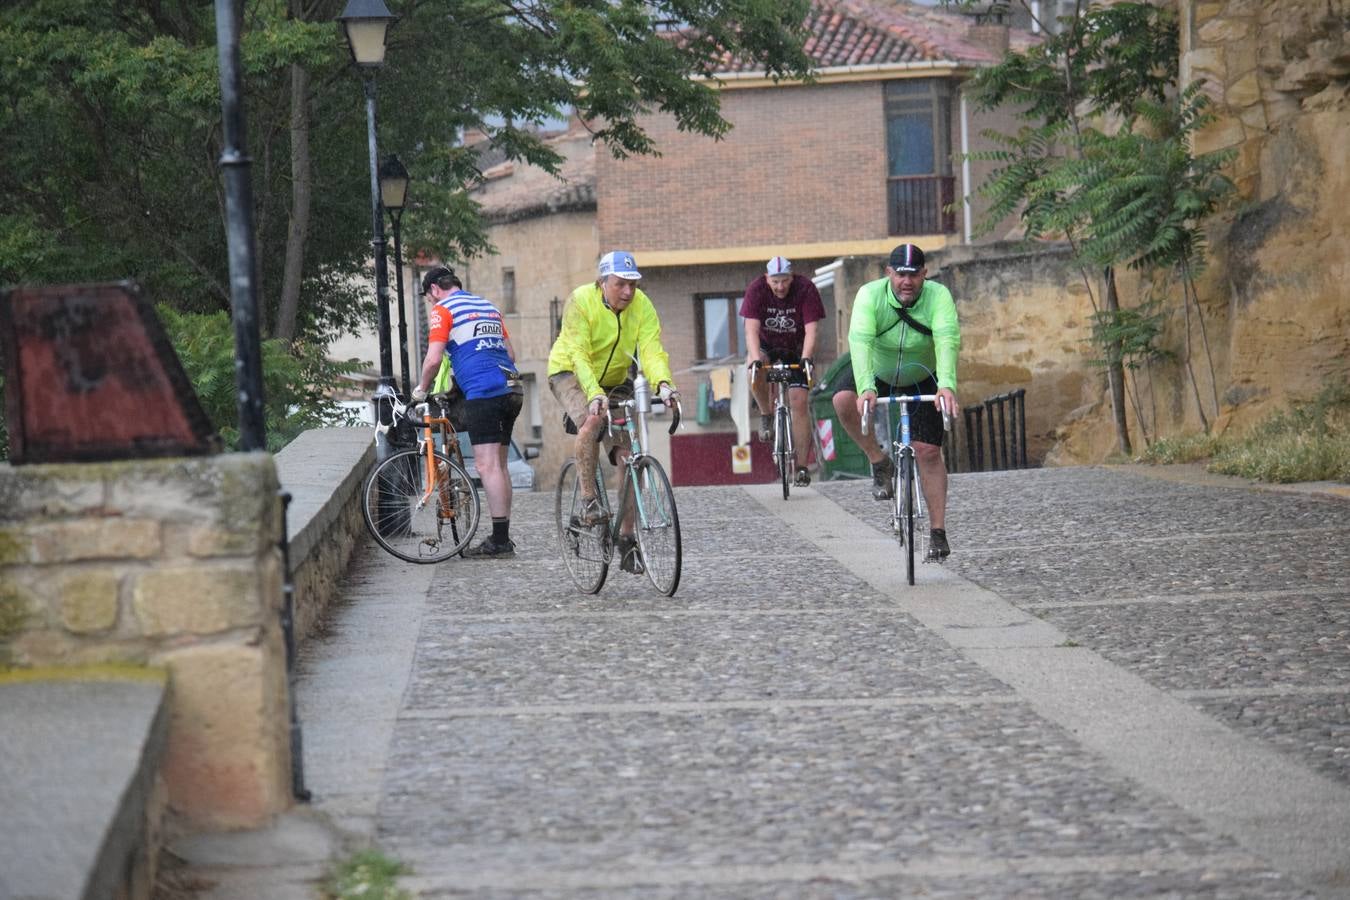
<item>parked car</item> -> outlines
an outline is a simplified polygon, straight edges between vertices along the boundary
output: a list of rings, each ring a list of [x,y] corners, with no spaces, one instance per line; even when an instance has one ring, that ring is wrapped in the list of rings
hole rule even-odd
[[[526,461],[538,457],[539,453],[538,447],[527,447],[523,454],[513,439],[507,448],[507,467],[513,489],[519,491],[534,491],[536,487],[536,476],[533,467]],[[467,431],[459,431],[458,435],[461,452],[464,458],[466,471],[476,485],[482,486],[476,468],[472,447]]]

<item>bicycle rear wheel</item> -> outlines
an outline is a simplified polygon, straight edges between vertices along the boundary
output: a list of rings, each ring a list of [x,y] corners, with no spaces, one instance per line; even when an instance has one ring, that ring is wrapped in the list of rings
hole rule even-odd
[[[682,552],[680,531],[675,500],[670,482],[660,464],[649,456],[637,461],[632,477],[636,477],[637,499],[636,535],[646,572],[653,586],[662,594],[672,597],[678,586],[681,573]]]
[[[475,532],[481,512],[479,499],[470,479],[460,466],[440,452],[432,453],[436,472],[428,479],[426,450],[409,449],[393,454],[378,464],[367,479],[362,494],[362,511],[367,528],[380,546],[395,557],[412,563],[427,564],[441,562],[463,550]]]
[[[609,522],[590,526],[583,524],[580,519],[583,506],[579,472],[575,459],[569,459],[562,468],[555,496],[555,514],[561,555],[570,574],[579,589],[588,594],[597,593],[603,585],[607,576],[612,552]],[[608,500],[597,471],[596,494],[608,511]]]
[[[899,464],[896,468],[896,494],[897,510],[900,520],[901,535],[905,550],[907,580],[910,585],[915,584],[915,557],[916,553],[915,530],[915,493],[916,481],[914,469],[915,464],[912,448],[906,447],[901,450]]]
[[[792,478],[792,455],[790,446],[790,423],[787,409],[780,407],[777,411],[775,421],[775,433],[774,454],[782,486],[783,500],[789,499],[790,485]]]

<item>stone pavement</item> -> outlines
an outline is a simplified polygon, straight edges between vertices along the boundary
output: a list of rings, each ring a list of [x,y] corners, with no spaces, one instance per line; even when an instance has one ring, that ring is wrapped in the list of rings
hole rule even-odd
[[[513,525],[518,559],[409,567],[368,548],[353,564],[343,604],[304,655],[299,691],[313,817],[412,866],[404,883],[424,897],[1350,897],[1350,501],[1321,494],[1269,491],[1211,478],[1165,481],[1146,471],[1097,467],[954,476],[948,526],[955,552],[947,566],[925,565],[911,588],[879,505],[860,481],[819,484],[783,502],[776,486],[678,489],[685,573],[675,598],[660,597],[645,580],[615,570],[598,597],[573,590],[551,537],[552,495],[518,495]],[[217,897],[298,896],[312,869],[295,865],[265,871],[217,870]]]

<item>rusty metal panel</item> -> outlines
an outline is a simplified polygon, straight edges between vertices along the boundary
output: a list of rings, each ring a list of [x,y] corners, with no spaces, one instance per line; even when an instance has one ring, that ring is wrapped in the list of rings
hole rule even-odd
[[[135,284],[124,282],[13,288],[0,295],[0,345],[5,367],[5,407],[10,443],[11,464],[89,461],[217,453],[220,443],[152,307]]]

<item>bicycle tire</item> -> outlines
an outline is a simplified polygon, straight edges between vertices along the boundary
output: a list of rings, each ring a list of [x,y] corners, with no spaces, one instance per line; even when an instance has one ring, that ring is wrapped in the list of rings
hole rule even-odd
[[[597,594],[606,580],[612,554],[609,524],[589,526],[583,525],[578,521],[582,506],[578,467],[574,458],[563,463],[555,496],[555,513],[560,553],[571,577],[582,593]],[[599,481],[597,472],[597,494],[607,511],[609,507],[607,495]]]
[[[901,520],[901,534],[905,549],[907,581],[911,585],[915,585],[915,557],[916,553],[915,530],[915,485],[914,468],[915,464],[912,448],[905,447],[900,452],[899,463],[896,467],[898,513]]]
[[[431,564],[441,562],[462,551],[470,542],[479,522],[481,506],[477,492],[464,469],[443,453],[433,451],[439,483],[427,488],[426,450],[409,449],[395,453],[379,463],[367,478],[362,493],[362,511],[367,529],[382,549],[399,559],[416,564]]]
[[[676,503],[670,481],[658,461],[651,457],[644,457],[636,463],[633,474],[636,479],[636,503],[635,532],[645,571],[656,590],[666,596],[673,596],[679,586],[682,560],[682,544]]]
[[[787,408],[780,407],[777,411],[775,421],[775,457],[780,477],[783,497],[786,502],[789,498],[792,475],[791,471],[792,457],[790,445],[790,422]]]

